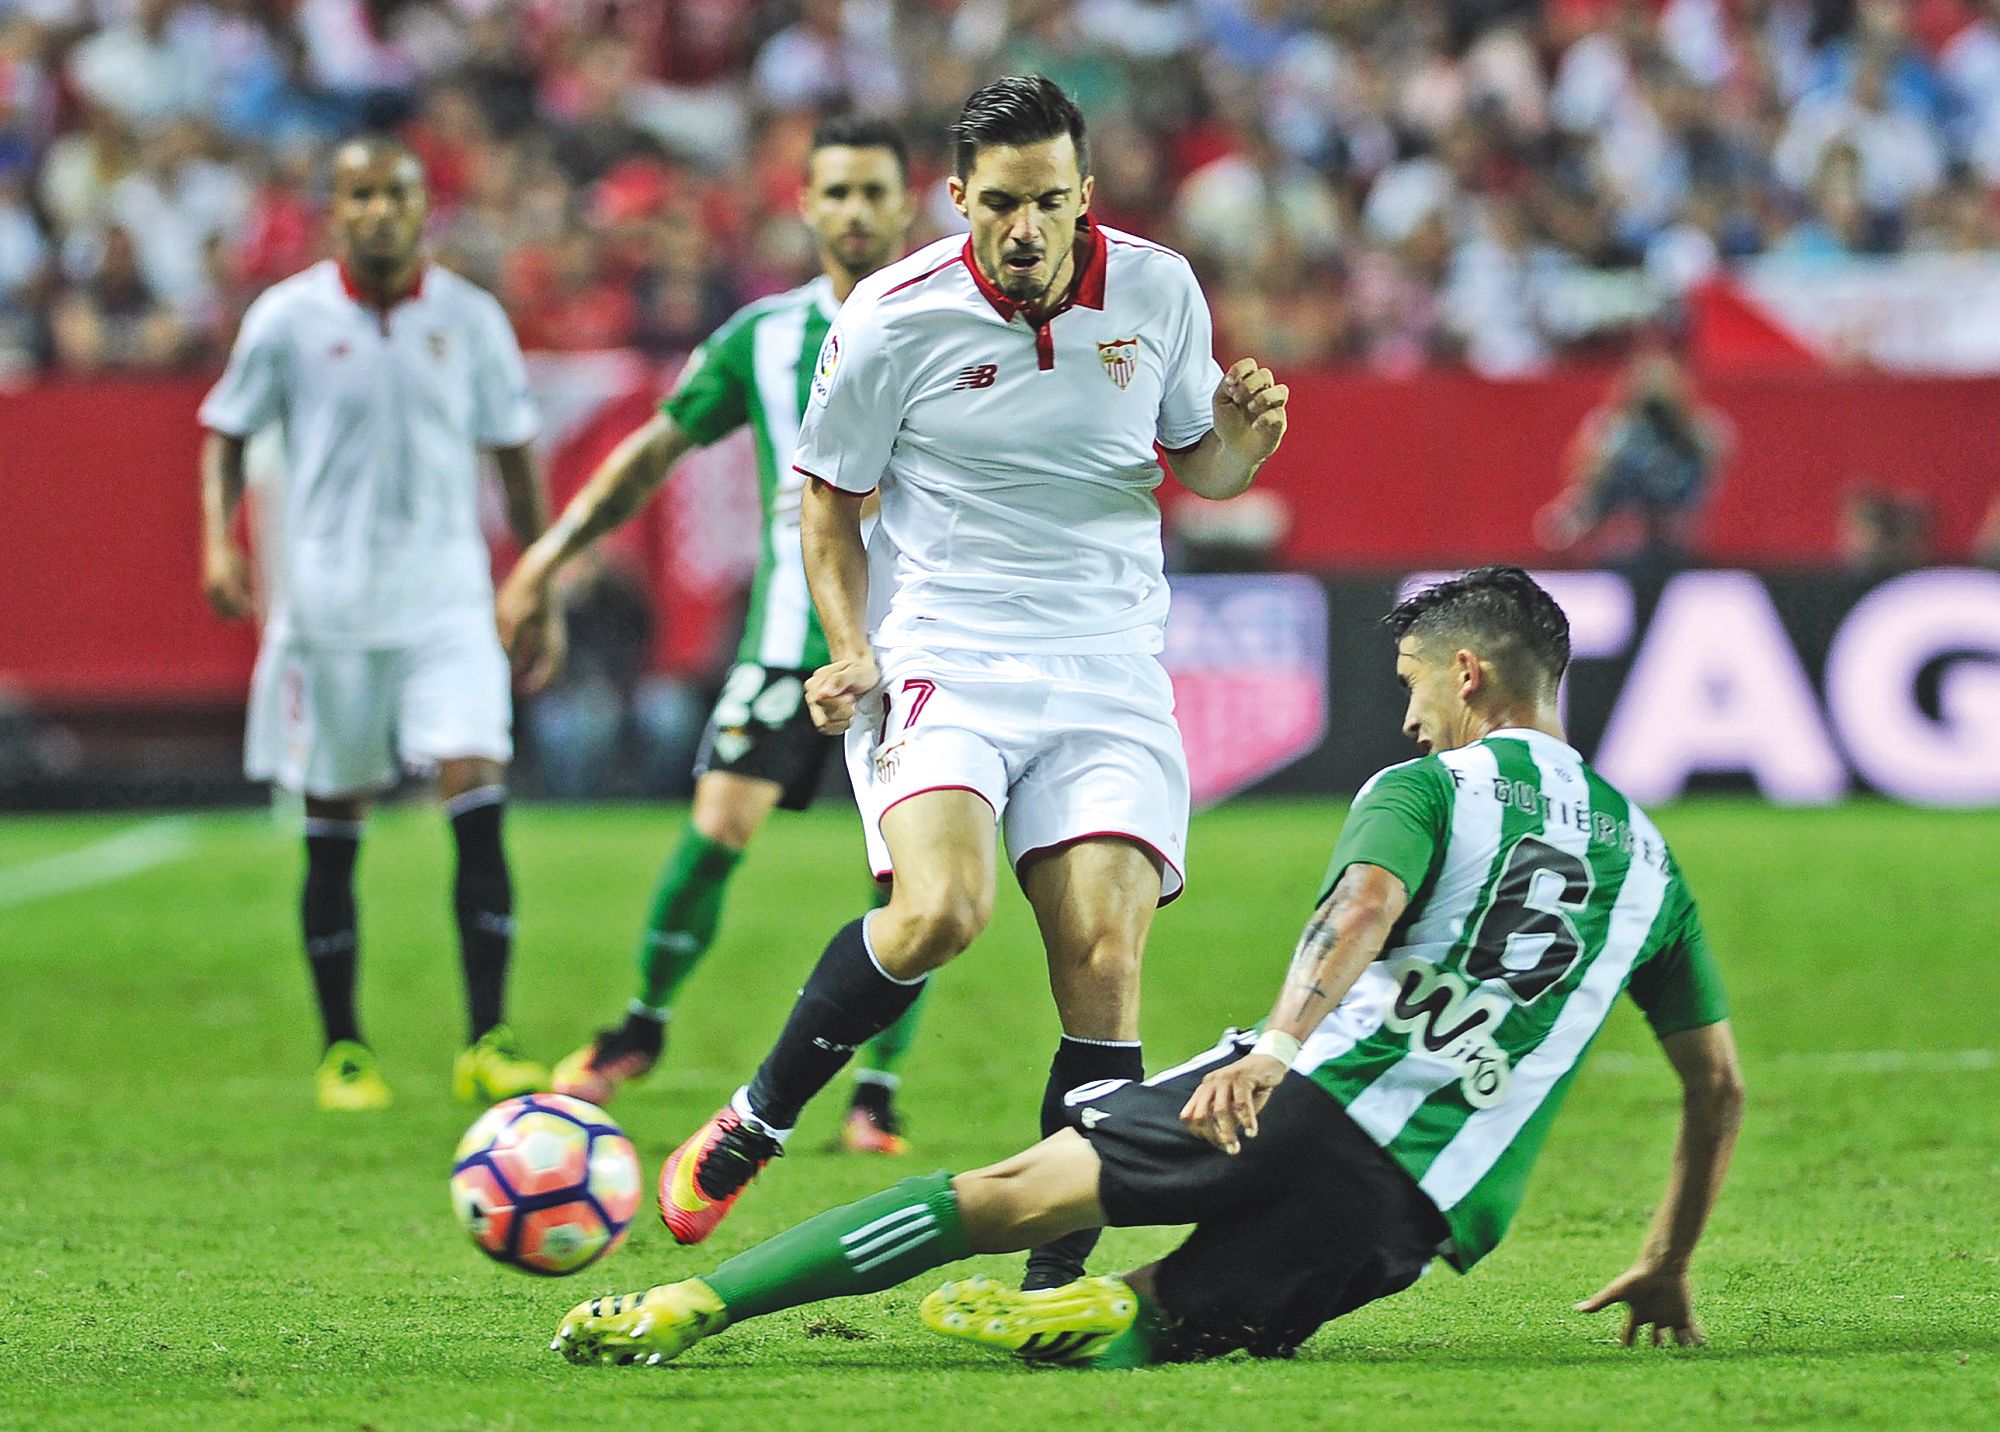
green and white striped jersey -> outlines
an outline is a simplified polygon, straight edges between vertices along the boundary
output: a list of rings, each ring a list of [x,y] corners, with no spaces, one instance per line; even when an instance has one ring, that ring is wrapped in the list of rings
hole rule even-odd
[[[1725,1018],[1723,992],[1693,900],[1655,825],[1566,744],[1544,733],[1509,729],[1468,746],[1384,769],[1358,794],[1327,871],[1322,902],[1350,864],[1376,864],[1400,878],[1411,901],[1383,953],[1307,1041],[1293,1067],[1322,1086],[1419,1183],[1453,1230],[1445,1256],[1462,1271],[1493,1249],[1515,1213],[1546,1130],[1619,991],[1628,989],[1660,1037]]]
[[[793,470],[792,461],[817,355],[838,307],[830,280],[823,275],[799,287],[746,305],[720,327],[691,356],[674,391],[660,406],[695,443],[708,446],[748,422],[754,437],[763,516],[761,548],[737,660],[777,668],[814,668],[828,661],[827,647],[807,587],[800,542],[801,475]]]

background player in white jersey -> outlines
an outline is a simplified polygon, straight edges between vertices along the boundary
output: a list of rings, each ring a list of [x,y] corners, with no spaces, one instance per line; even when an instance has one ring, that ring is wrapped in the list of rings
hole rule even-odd
[[[1091,1081],[1139,1075],[1138,968],[1154,909],[1180,890],[1189,788],[1169,681],[1157,660],[1167,607],[1157,500],[1163,446],[1185,486],[1215,499],[1241,493],[1284,434],[1286,389],[1249,358],[1224,374],[1213,359],[1209,311],[1190,267],[1178,254],[1094,224],[1083,116],[1055,84],[1040,76],[1002,79],[970,96],[956,125],[951,197],[972,231],[928,246],[857,285],[823,347],[799,444],[805,561],[831,654],[806,691],[823,729],[848,732],[848,756],[876,874],[895,876],[890,904],[838,932],[820,959],[776,1045],[750,1082],[666,1162],[659,1195],[666,1224],[684,1244],[704,1239],[856,1047],[900,1016],[932,971],[965,950],[987,924],[995,893],[995,826],[1000,826],[1041,929],[1063,1032],[1041,1111],[1045,1133],[1060,1125],[1062,1093]],[[1030,1285],[1059,1285],[1080,1273],[1092,1234],[1031,1258]],[[879,487],[880,523],[863,546],[861,506]]]
[[[816,241],[822,276],[791,291],[752,303],[733,316],[694,353],[660,412],[618,446],[508,576],[497,606],[503,640],[534,635],[562,566],[633,515],[684,454],[749,424],[753,431],[765,526],[740,649],[704,735],[689,823],[658,881],[638,959],[640,982],[623,1021],[556,1066],[555,1089],[600,1105],[658,1063],[674,998],[715,937],[729,880],[746,848],[775,806],[799,811],[812,804],[833,738],[818,732],[803,702],[803,683],[829,654],[807,591],[799,535],[800,476],[791,464],[811,369],[837,309],[860,279],[900,255],[914,213],[907,185],[907,149],[898,129],[879,119],[840,115],[820,122],[813,136],[800,210]],[[842,1140],[858,1151],[903,1152],[892,1096],[918,1014],[915,1006],[866,1046]]]
[[[1648,1018],[1683,1086],[1682,1115],[1667,1192],[1636,1264],[1577,1307],[1627,1306],[1623,1340],[1700,1342],[1687,1269],[1735,1145],[1744,1098],[1721,988],[1694,903],[1654,825],[1565,744],[1556,701],[1569,635],[1561,609],[1518,568],[1485,568],[1418,594],[1391,613],[1399,676],[1411,693],[1405,729],[1430,755],[1380,773],[1362,792],[1340,834],[1319,900],[1260,1035],[1227,1034],[1217,1048],[1148,1082],[1075,1091],[1071,1127],[1009,1161],[965,1175],[918,1178],[805,1223],[695,1279],[573,1309],[555,1342],[573,1360],[663,1360],[739,1321],[820,1299],[876,1291],[968,1254],[1010,1251],[1079,1227],[1196,1224],[1182,1247],[1145,1269],[1022,1293],[981,1278],[944,1286],[923,1302],[932,1329],[1040,1361],[1118,1367],[1223,1354],[1286,1355],[1324,1322],[1412,1284],[1435,1255],[1464,1271],[1494,1247],[1515,1211],[1548,1125],[1619,991],[1628,990]]]
[[[531,543],[544,526],[543,496],[530,446],[538,421],[516,339],[498,302],[468,281],[426,262],[421,241],[428,200],[419,161],[396,141],[369,137],[344,144],[334,153],[332,215],[338,256],[272,287],[247,311],[224,375],[203,404],[204,590],[224,618],[248,617],[254,607],[248,562],[232,534],[248,438],[271,422],[282,425],[286,472],[263,638],[250,696],[245,770],[305,796],[303,932],[328,1046],[315,1081],[320,1107],[344,1111],[381,1107],[391,1095],[359,1028],[354,1005],[357,947],[353,878],[368,799],[396,784],[402,769],[434,769],[458,847],[454,897],[468,1000],[469,1042],[453,1067],[459,1098],[492,1100],[546,1086],[546,1070],[520,1057],[502,1013],[513,926],[511,881],[501,836],[505,764],[511,756],[509,670],[494,627],[489,555],[476,514],[481,449],[493,452],[516,539]],[[517,645],[530,684],[544,682],[561,658],[560,628],[543,619]]]

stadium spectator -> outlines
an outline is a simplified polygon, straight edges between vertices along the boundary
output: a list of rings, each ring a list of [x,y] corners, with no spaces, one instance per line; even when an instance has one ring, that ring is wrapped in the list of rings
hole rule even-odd
[[[53,129],[56,105],[55,89],[42,63],[43,36],[39,26],[26,16],[0,16],[0,177],[22,177],[32,171],[38,149],[46,143]]]
[[[888,0],[803,0],[800,19],[771,37],[759,51],[753,70],[753,88],[759,103],[778,111],[800,111],[852,106],[873,112],[893,112],[903,107],[904,86],[892,32],[894,16]]]
[[[174,310],[155,293],[144,276],[133,239],[124,228],[115,225],[83,245],[70,267],[70,284],[54,306],[51,325],[54,350],[63,366],[77,371],[160,368],[176,365],[188,355],[189,335]]]
[[[942,196],[941,128],[966,90],[1001,72],[1047,72],[1101,120],[1099,205],[1107,219],[1194,253],[1226,326],[1267,333],[1287,351],[1396,370],[1464,362],[1488,372],[1532,372],[1584,344],[1631,337],[1721,267],[1773,252],[1820,262],[1909,250],[1994,253],[1994,227],[1981,208],[2000,184],[2000,0],[1821,5],[1795,0],[1597,0],[1568,4],[1297,5],[1284,0],[195,0],[0,0],[0,174],[25,174],[45,243],[60,254],[124,224],[151,283],[213,349],[274,265],[298,254],[299,155],[365,125],[391,126],[423,154],[438,182],[433,236],[443,253],[530,315],[567,259],[588,252],[601,271],[575,286],[592,320],[561,343],[682,344],[703,312],[793,285],[812,267],[790,222],[804,133],[831,106],[884,114],[908,129],[923,208],[918,241],[960,225]],[[632,164],[657,166],[674,192],[697,180],[700,240],[653,235],[665,199],[594,244],[576,239],[628,198]],[[156,155],[189,118],[206,127],[192,191]],[[664,242],[705,251],[698,282],[637,253]],[[168,210],[158,235],[138,211]]]
[[[239,170],[208,158],[208,131],[196,121],[182,120],[156,132],[148,141],[142,166],[113,185],[108,200],[109,219],[132,239],[149,290],[196,327],[211,327],[218,295],[218,255],[221,244],[239,232],[250,207],[249,190]]]
[[[1994,501],[1987,514],[1975,539],[1974,560],[1986,566],[2000,569],[2000,494],[1996,494]]]
[[[1821,158],[1833,146],[1848,145],[1857,157],[1862,199],[1878,216],[1892,216],[1936,189],[1943,180],[1944,154],[1938,134],[1912,106],[1897,102],[1890,89],[1891,56],[1871,46],[1856,57],[1850,83],[1836,91],[1810,94],[1800,101],[1772,157],[1775,171],[1783,182],[1802,192],[1819,171]]]
[[[568,633],[566,661],[555,683],[534,697],[524,714],[539,766],[553,794],[562,799],[586,799],[603,793],[643,677],[653,630],[653,615],[644,584],[624,564],[593,551],[582,554],[561,599],[562,615]]]
[[[0,172],[0,381],[31,369],[42,347],[38,319],[48,278],[49,249],[22,191],[20,178]]]
[[[1841,554],[1843,566],[1860,577],[1877,579],[1913,570],[1931,561],[1932,510],[1924,497],[1865,483],[1853,487],[1844,498],[1841,510]]]
[[[87,101],[115,112],[124,122],[141,127],[162,124],[200,114],[207,108],[215,91],[213,13],[204,7],[184,5],[181,0],[137,0],[128,18],[103,29],[80,42],[71,53],[68,71],[70,82]]]
[[[85,104],[80,125],[56,138],[45,154],[39,173],[38,198],[60,236],[88,232],[110,221],[111,193],[118,182],[138,167],[139,153],[135,137],[112,109]]]
[[[1676,566],[1691,556],[1695,524],[1729,448],[1729,430],[1720,412],[1701,403],[1684,368],[1670,352],[1654,347],[1640,353],[1630,365],[1610,403],[1587,416],[1571,446],[1569,484],[1565,492],[1536,517],[1537,533],[1553,551],[1569,551],[1602,532],[1616,519],[1624,531],[1610,535],[1611,557],[1638,566]]]
[[[1845,143],[1828,150],[1822,159],[1810,193],[1811,210],[1774,245],[1772,251],[1791,259],[1813,262],[1839,261],[1876,251],[1881,243],[1863,198],[1857,152]]]

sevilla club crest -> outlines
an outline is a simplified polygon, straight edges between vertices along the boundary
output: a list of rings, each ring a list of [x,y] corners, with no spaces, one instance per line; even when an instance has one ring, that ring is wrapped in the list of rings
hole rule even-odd
[[[1107,374],[1120,390],[1126,389],[1136,374],[1139,356],[1139,340],[1135,337],[1096,344],[1100,360]]]

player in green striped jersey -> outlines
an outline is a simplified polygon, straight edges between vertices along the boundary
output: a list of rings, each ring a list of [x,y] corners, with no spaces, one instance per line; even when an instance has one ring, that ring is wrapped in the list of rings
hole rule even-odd
[[[1627,1306],[1624,1340],[1699,1342],[1687,1269],[1734,1147],[1744,1096],[1719,981],[1693,900],[1655,825],[1565,743],[1556,692],[1569,655],[1568,624],[1550,597],[1518,568],[1485,568],[1419,593],[1391,613],[1399,677],[1411,695],[1404,727],[1427,754],[1378,774],[1357,798],[1274,1008],[1255,1036],[1230,1031],[1215,1049],[1142,1084],[1089,1085],[1071,1092],[1072,1126],[1006,1162],[967,1174],[915,1179],[802,1224],[694,1279],[572,1309],[555,1342],[572,1360],[661,1361],[738,1321],[822,1298],[875,1291],[970,1254],[1015,1251],[1086,1226],[1195,1223],[1193,1235],[1162,1261],[1128,1274],[1027,1293],[981,1278],[944,1285],[921,1308],[932,1329],[1041,1361],[1115,1367],[1242,1350],[1284,1356],[1326,1321],[1411,1285],[1437,1255],[1464,1272],[1493,1248],[1517,1208],[1533,1158],[1615,996],[1628,991],[1648,1019],[1683,1087],[1682,1118],[1666,1195],[1637,1263],[1577,1307]]]
[[[823,273],[798,288],[750,304],[728,319],[692,356],[659,414],[621,443],[516,567],[497,598],[502,637],[535,630],[561,566],[633,515],[684,454],[748,425],[754,439],[764,526],[743,637],[703,738],[690,823],[660,876],[639,958],[640,984],[621,1025],[604,1030],[556,1068],[555,1089],[601,1104],[657,1063],[675,994],[714,938],[728,882],[749,842],[773,808],[802,809],[812,803],[828,753],[839,741],[818,734],[802,701],[804,679],[829,656],[806,584],[799,537],[800,477],[790,466],[816,358],[837,308],[860,279],[900,255],[914,212],[907,186],[907,153],[899,131],[883,121],[842,116],[822,122],[814,133],[801,212],[816,238]],[[896,1065],[915,1027],[915,1008],[865,1048],[844,1136],[849,1147],[876,1152],[902,1152],[892,1101]]]

